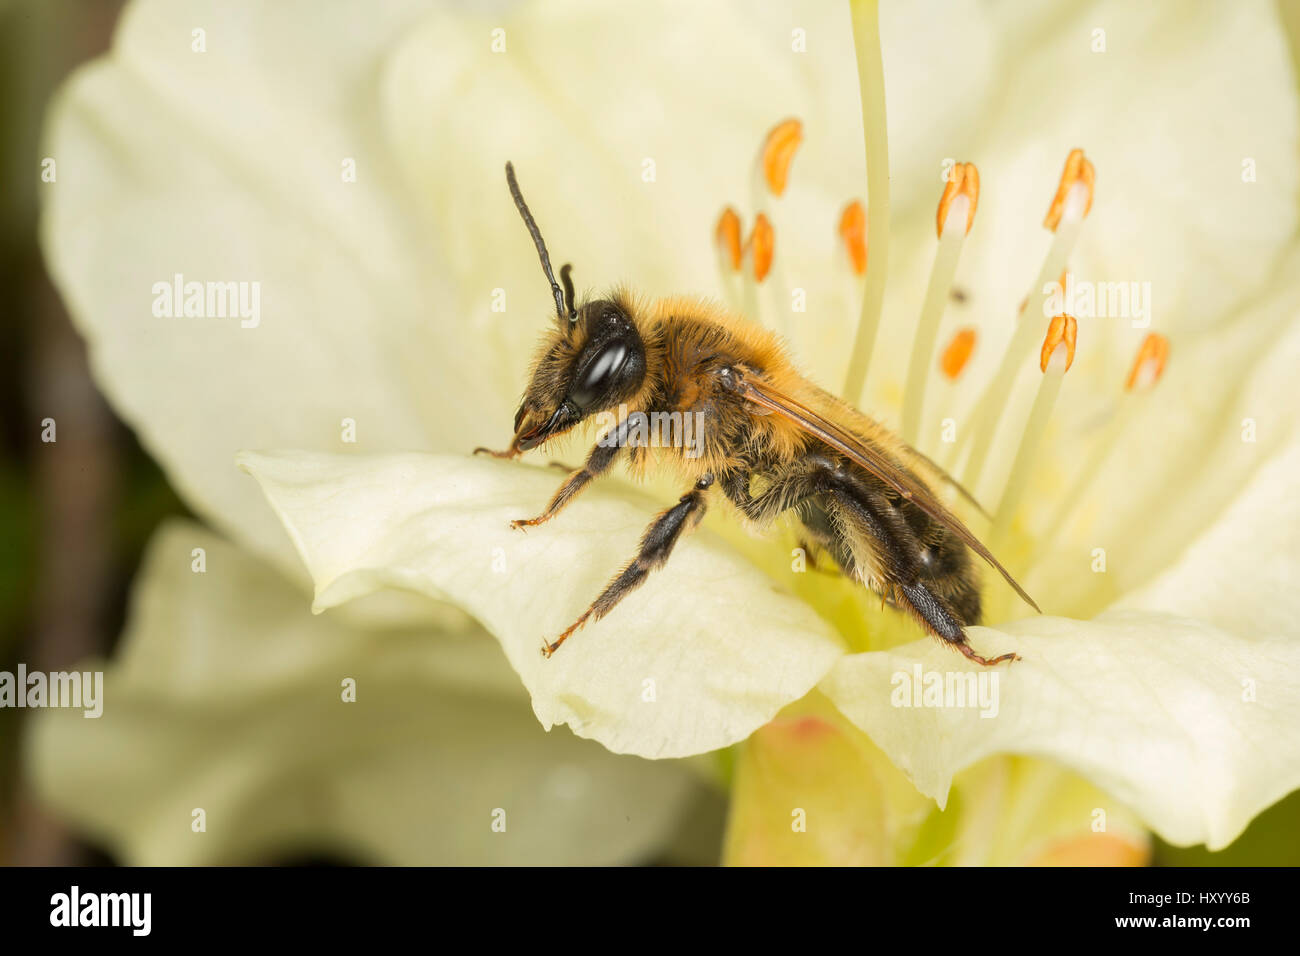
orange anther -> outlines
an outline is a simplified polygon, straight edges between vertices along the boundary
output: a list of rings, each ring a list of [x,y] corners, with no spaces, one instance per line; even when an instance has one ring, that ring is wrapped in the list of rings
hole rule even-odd
[[[868,254],[866,209],[860,201],[854,200],[845,206],[840,217],[838,231],[845,244],[854,273],[860,276],[866,273]]]
[[[965,230],[967,235],[973,224],[979,196],[979,177],[977,169],[973,163],[957,163],[953,166],[939,203],[936,220],[938,236],[942,236],[951,205],[958,196],[965,196],[968,200],[967,218]]]
[[[954,381],[959,377],[969,360],[976,342],[976,329],[967,327],[958,331],[943,352],[940,361],[940,369],[948,379]]]
[[[1149,333],[1144,340],[1138,352],[1125,386],[1126,390],[1131,391],[1138,387],[1148,387],[1158,381],[1162,374],[1168,358],[1169,350],[1169,340],[1159,333]]]
[[[720,215],[715,230],[715,240],[721,249],[727,253],[733,269],[739,271],[742,259],[741,226],[740,218],[732,207],[727,206]]]
[[[1069,153],[1058,188],[1044,221],[1044,226],[1055,232],[1063,215],[1068,197],[1073,186],[1077,183],[1083,183],[1087,190],[1087,200],[1081,216],[1086,217],[1090,211],[1093,199],[1095,175],[1093,165],[1084,155],[1084,150],[1076,148]]]
[[[802,123],[797,119],[792,118],[783,121],[772,128],[768,134],[763,146],[761,160],[764,176],[771,192],[776,196],[781,196],[786,188],[789,169],[795,153],[802,140]]]
[[[1048,369],[1049,363],[1056,349],[1064,343],[1066,350],[1066,362],[1064,370],[1068,371],[1074,358],[1077,333],[1077,320],[1068,314],[1059,314],[1052,319],[1040,353],[1040,368],[1045,373]]]
[[[770,271],[774,254],[774,233],[772,225],[764,213],[759,213],[756,218],[754,227],[749,238],[748,247],[752,258],[755,280],[761,283]]]

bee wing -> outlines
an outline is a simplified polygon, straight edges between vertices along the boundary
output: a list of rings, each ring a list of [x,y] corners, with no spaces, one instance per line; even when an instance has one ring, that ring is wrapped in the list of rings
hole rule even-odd
[[[1023,600],[1037,611],[1042,612],[1034,601],[990,552],[959,519],[940,503],[916,477],[858,439],[811,409],[767,384],[746,378],[739,383],[738,392],[747,400],[785,419],[834,448],[877,477],[950,531],[1000,573]]]
[[[975,497],[951,475],[932,459],[916,449],[908,446],[907,450],[909,454],[917,459],[939,479],[951,487],[983,516],[990,519],[992,518]]]

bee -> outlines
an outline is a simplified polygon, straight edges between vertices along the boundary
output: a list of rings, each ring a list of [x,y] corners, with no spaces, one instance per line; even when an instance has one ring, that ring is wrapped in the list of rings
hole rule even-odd
[[[682,535],[699,524],[710,501],[719,496],[754,527],[765,529],[779,516],[792,511],[813,547],[846,574],[915,618],[925,630],[981,666],[1019,658],[1013,653],[985,659],[968,643],[964,628],[981,622],[981,600],[975,554],[995,568],[1031,607],[1039,608],[994,556],[938,498],[933,486],[947,482],[973,503],[969,495],[935,464],[878,423],[798,373],[780,337],[710,302],[680,296],[643,304],[625,290],[578,304],[568,263],[561,268],[557,284],[543,237],[522,195],[511,163],[505,164],[509,191],[535,246],[554,299],[556,323],[542,342],[514,421],[514,437],[506,451],[474,450],[511,459],[601,414],[621,411],[579,468],[573,469],[538,516],[510,523],[516,530],[538,526],[553,518],[623,457],[637,476],[652,462],[674,466],[690,489],[648,525],[637,552],[571,626],[541,650],[548,659],[585,622],[600,619],[667,561]],[[692,415],[702,424],[697,448],[653,447],[633,439],[633,418],[650,413]]]

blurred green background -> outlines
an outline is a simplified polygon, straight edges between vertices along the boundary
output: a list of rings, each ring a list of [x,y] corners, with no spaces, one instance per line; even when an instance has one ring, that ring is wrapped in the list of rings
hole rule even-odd
[[[187,512],[159,470],[101,398],[88,373],[85,351],[48,279],[36,240],[40,182],[40,137],[45,106],[52,92],[73,67],[106,51],[122,3],[117,0],[0,0],[0,277],[7,307],[0,315],[0,391],[4,407],[0,473],[0,670],[14,671],[20,660],[33,670],[65,670],[86,656],[110,653],[123,625],[128,590],[149,536],[165,517]],[[24,710],[0,709],[0,862],[22,865],[114,863],[102,849],[81,840],[33,801],[19,773]],[[1300,793],[1264,813],[1233,846],[1217,854],[1157,845],[1157,865],[1300,865]],[[1280,0],[1294,49],[1300,30],[1300,1]],[[41,443],[41,420],[49,417],[59,422],[58,445]],[[277,863],[351,862],[310,855]]]

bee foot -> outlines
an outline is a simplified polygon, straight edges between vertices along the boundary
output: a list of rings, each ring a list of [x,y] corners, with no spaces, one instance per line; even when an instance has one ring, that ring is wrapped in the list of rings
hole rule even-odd
[[[485,454],[495,458],[504,459],[512,459],[520,454],[519,449],[512,447],[503,451],[498,451],[485,447],[481,446],[474,449],[473,454],[476,455]]]
[[[979,654],[968,643],[962,642],[954,645],[962,654],[970,660],[983,666],[992,666],[1007,661],[1017,661],[1022,659],[1018,654],[1011,652],[992,658],[986,658]]]

